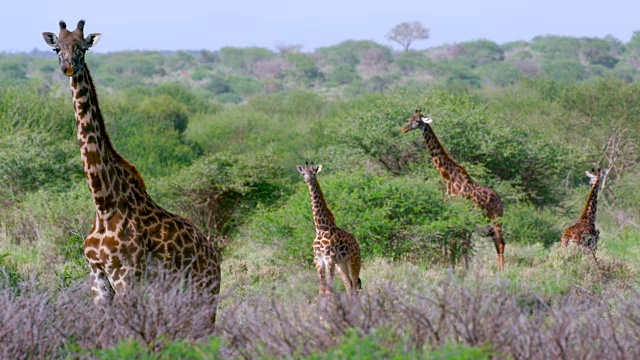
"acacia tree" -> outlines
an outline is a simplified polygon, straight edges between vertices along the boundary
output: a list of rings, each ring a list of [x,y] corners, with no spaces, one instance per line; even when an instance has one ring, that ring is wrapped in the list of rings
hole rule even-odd
[[[395,26],[387,35],[387,39],[391,41],[395,42],[399,44],[403,47],[407,52],[412,43],[418,40],[425,40],[429,38],[429,29],[424,26],[421,22],[417,21],[411,22],[403,22]]]

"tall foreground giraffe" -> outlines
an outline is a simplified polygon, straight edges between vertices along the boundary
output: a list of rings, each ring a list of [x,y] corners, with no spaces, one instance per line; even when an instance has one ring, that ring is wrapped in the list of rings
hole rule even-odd
[[[407,124],[401,129],[404,133],[417,129],[421,129],[428,149],[431,154],[433,162],[436,168],[444,182],[446,187],[446,194],[452,196],[463,195],[472,200],[476,206],[482,209],[483,213],[492,223],[491,233],[498,256],[498,270],[502,272],[504,264],[504,252],[505,244],[502,233],[502,224],[500,219],[503,215],[503,204],[499,196],[493,189],[479,185],[475,182],[463,167],[458,164],[451,158],[442,145],[430,125],[433,119],[423,117],[420,110],[416,110],[413,116],[409,119]]]
[[[333,281],[336,266],[350,297],[355,296],[362,283],[359,277],[361,262],[361,255],[359,245],[355,237],[335,224],[335,219],[327,204],[315,175],[322,170],[322,165],[306,164],[304,167],[298,164],[297,169],[302,175],[305,182],[309,188],[316,232],[316,236],[313,242],[314,262],[320,278],[320,295],[330,297],[333,289]]]
[[[593,174],[588,171],[585,172],[590,181],[592,187],[590,192],[584,209],[578,221],[573,225],[565,230],[561,238],[561,245],[565,246],[570,243],[574,243],[588,248],[592,250],[597,250],[597,244],[599,237],[599,230],[596,229],[595,225],[597,206],[597,199],[600,186],[600,180],[603,174],[600,168],[596,170],[592,169]]]
[[[94,302],[112,298],[114,292],[119,295],[125,292],[134,277],[138,277],[156,268],[172,271],[180,271],[190,275],[191,281],[218,294],[220,286],[220,257],[213,243],[207,238],[187,219],[173,214],[159,207],[147,193],[144,182],[135,166],[124,159],[114,148],[106,131],[93,81],[85,61],[85,52],[97,43],[102,34],[93,33],[84,38],[83,30],[85,22],[81,20],[74,31],[67,30],[64,22],[60,20],[60,35],[45,31],[42,36],[58,55],[62,72],[69,76],[76,118],[77,136],[85,173],[96,210],[95,220],[89,235],[85,239],[84,254],[89,266]]]

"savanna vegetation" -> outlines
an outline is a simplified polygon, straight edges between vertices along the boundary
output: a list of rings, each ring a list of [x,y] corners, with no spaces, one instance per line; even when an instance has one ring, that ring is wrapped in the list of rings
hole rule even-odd
[[[616,39],[545,36],[501,45],[484,40],[399,52],[371,41],[350,41],[304,53],[299,45],[282,46],[276,51],[263,48],[223,48],[217,51],[125,52],[87,55],[114,148],[141,170],[151,196],[163,207],[190,218],[223,249],[222,292],[215,331],[202,326],[209,301],[175,286],[172,282],[143,284],[112,306],[94,307],[89,298],[83,241],[92,224],[94,210],[80,161],[67,80],[52,54],[0,54],[0,358],[308,358],[637,358],[640,324],[638,285],[640,246],[639,126],[640,108],[640,31],[627,44]],[[308,189],[294,167],[308,159],[324,165],[318,179],[339,226],[356,235],[363,253],[362,288],[357,306],[351,307],[342,296],[324,308],[317,299],[317,280],[311,247],[314,231]],[[505,271],[498,275],[494,248],[480,212],[467,200],[444,198],[444,187],[420,135],[399,131],[417,107],[434,120],[432,127],[450,153],[479,183],[497,190],[505,204]],[[562,230],[577,221],[590,189],[584,171],[598,166],[605,170],[597,218],[600,240],[597,253],[558,245]],[[338,279],[335,285],[340,295],[345,291]]]

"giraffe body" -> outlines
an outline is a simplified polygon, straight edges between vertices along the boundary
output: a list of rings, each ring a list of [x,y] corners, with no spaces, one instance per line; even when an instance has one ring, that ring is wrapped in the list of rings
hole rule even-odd
[[[61,20],[59,37],[52,33],[43,33],[45,40],[59,55],[61,70],[69,76],[76,118],[77,136],[85,174],[96,209],[94,224],[85,240],[84,254],[89,266],[93,298],[96,303],[111,299],[114,294],[121,295],[130,287],[133,279],[158,270],[164,270],[182,273],[198,286],[218,294],[220,286],[220,257],[213,243],[206,237],[187,219],[173,214],[159,207],[147,193],[144,182],[137,169],[116,152],[107,134],[94,85],[88,68],[84,62],[84,52],[96,43],[101,34],[92,34],[83,39],[84,21],[79,21],[77,30],[69,31]]]
[[[354,236],[336,225],[334,216],[327,206],[325,198],[315,176],[319,173],[323,165],[312,165],[297,166],[297,170],[301,173],[305,182],[309,188],[316,232],[316,236],[313,242],[314,258],[314,263],[320,279],[320,296],[331,296],[333,289],[333,282],[336,266],[348,293],[349,297],[355,296],[362,283],[359,277],[361,262],[361,255],[359,245]]]
[[[438,139],[435,133],[429,124],[433,121],[429,118],[423,117],[420,111],[418,109],[401,131],[406,132],[417,129],[422,130],[425,141],[432,158],[434,164],[445,184],[446,190],[446,195],[454,197],[462,195],[472,200],[477,207],[481,209],[483,213],[492,223],[490,232],[498,255],[498,270],[502,271],[504,264],[504,251],[505,245],[502,233],[502,224],[500,219],[503,215],[504,209],[503,204],[499,196],[493,189],[477,184],[463,167],[456,163],[454,159],[450,157]]]
[[[561,238],[561,245],[565,246],[572,243],[585,247],[592,250],[597,250],[597,244],[599,237],[599,230],[596,229],[595,225],[597,206],[597,199],[600,186],[600,180],[603,174],[601,170],[592,169],[593,173],[586,171],[586,175],[589,177],[592,187],[584,209],[578,221],[573,225],[565,230]]]

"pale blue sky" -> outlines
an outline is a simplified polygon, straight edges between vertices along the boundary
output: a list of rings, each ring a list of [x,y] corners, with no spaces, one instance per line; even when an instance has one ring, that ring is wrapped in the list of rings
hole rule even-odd
[[[79,1],[75,0],[5,0],[0,9],[0,51],[29,51],[35,48],[48,49],[41,36],[42,31],[58,32],[58,21],[63,18],[72,30],[81,18],[86,19],[85,33],[100,32],[104,35],[94,50],[100,52],[139,49],[153,50],[202,49],[216,50],[225,46],[261,46],[271,48],[279,44],[302,44],[307,51],[349,40],[373,40],[383,44],[394,45],[386,40],[385,35],[396,24],[405,21],[418,20],[431,29],[431,39],[417,43],[411,48],[420,49],[448,43],[468,41],[483,38],[500,43],[516,40],[528,40],[537,35],[553,34],[558,35],[600,37],[610,34],[625,42],[629,40],[634,30],[640,30],[640,1],[550,0],[523,1],[511,0],[420,1],[414,0],[326,0],[320,1],[256,0],[176,0],[172,1],[100,0]]]

